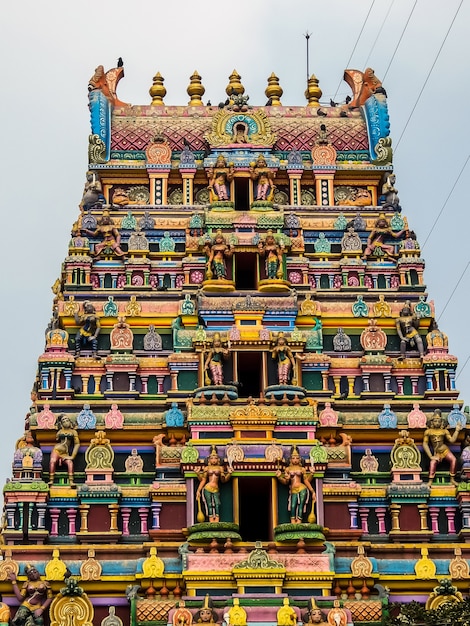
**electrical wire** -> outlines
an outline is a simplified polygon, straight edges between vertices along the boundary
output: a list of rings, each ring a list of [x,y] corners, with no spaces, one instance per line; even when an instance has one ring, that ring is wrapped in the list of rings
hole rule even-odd
[[[457,380],[465,368],[468,363],[470,359],[470,355],[469,355],[466,360],[464,364],[461,368],[459,366],[459,372],[456,376],[455,380]]]
[[[348,61],[346,65],[346,69],[348,68],[357,46],[369,17],[376,0],[372,0],[372,2],[370,6],[367,14],[365,18],[359,34],[357,38],[350,56]],[[341,78],[333,98],[335,100],[344,78]]]
[[[466,159],[464,164],[461,169],[447,197],[441,209],[432,226],[430,231],[427,236],[421,248],[423,250],[433,231],[445,208],[465,168],[470,158],[470,153]]]
[[[461,0],[448,29],[436,56],[428,73],[424,83],[420,91],[416,101],[406,122],[401,134],[394,148],[394,154],[396,151],[411,119],[429,79],[438,59],[450,32],[459,12],[464,0]],[[415,0],[415,6],[417,1]]]
[[[384,82],[393,61],[395,57],[397,51],[403,38],[405,32],[407,28],[416,6],[418,0],[415,0],[414,4],[403,29],[394,51],[391,58],[382,80],[382,82]]]
[[[438,322],[442,317],[454,294],[457,289],[467,270],[470,265],[470,261],[468,261],[467,264],[462,273],[447,301],[441,313],[437,319]]]
[[[388,17],[395,2],[395,0],[392,0],[392,1],[384,18],[377,35],[372,45],[372,46],[363,66],[364,68],[368,67],[368,62],[374,50],[385,24],[387,21]]]

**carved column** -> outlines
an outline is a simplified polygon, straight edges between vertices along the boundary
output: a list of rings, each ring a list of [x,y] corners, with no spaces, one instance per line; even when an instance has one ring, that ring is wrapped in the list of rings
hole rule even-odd
[[[437,507],[429,507],[429,512],[431,519],[431,529],[434,534],[438,534],[439,532],[438,520],[439,512],[439,508]]]
[[[350,517],[350,528],[353,529],[357,529],[358,527],[358,504],[355,502],[351,502],[347,504],[349,505],[348,506]]]
[[[160,529],[160,515],[162,507],[162,503],[152,502],[151,506],[152,512],[152,529]]]
[[[51,519],[51,529],[50,533],[51,537],[57,537],[58,535],[58,524],[60,513],[60,509],[58,508],[50,508],[49,511]]]
[[[369,510],[368,508],[364,507],[360,507],[359,510],[359,514],[361,522],[361,528],[363,533],[368,534],[369,534],[368,520]]]
[[[391,518],[392,526],[392,531],[400,531],[399,515],[401,507],[401,505],[399,504],[394,504],[390,505]]]
[[[148,533],[148,523],[147,519],[148,513],[148,508],[146,507],[139,507],[138,511],[140,519],[140,533],[144,535]]]
[[[384,507],[377,507],[375,510],[377,516],[378,524],[378,533],[381,534],[386,534],[385,516],[386,512],[386,508]]]
[[[74,508],[70,508],[66,510],[66,512],[68,520],[69,532],[69,536],[75,536],[76,532],[76,516],[77,510]]]
[[[110,512],[110,530],[111,532],[116,531],[118,531],[117,519],[119,510],[119,505],[115,503],[113,503],[108,505],[108,508]]]
[[[82,504],[79,506],[79,510],[81,521],[81,525],[80,530],[83,534],[83,532],[88,532],[88,515],[90,507],[90,505],[86,504]]]
[[[418,507],[420,517],[421,529],[422,530],[428,530],[427,518],[428,506],[427,504],[419,504]]]
[[[130,533],[129,528],[129,523],[132,510],[130,507],[122,507],[121,509],[122,523],[122,533],[123,537],[127,537]]]

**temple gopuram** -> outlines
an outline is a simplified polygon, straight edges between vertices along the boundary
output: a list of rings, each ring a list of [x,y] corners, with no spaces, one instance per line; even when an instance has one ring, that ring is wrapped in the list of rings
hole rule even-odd
[[[120,59],[114,69],[97,68],[88,85],[91,128],[83,198],[71,202],[71,240],[53,291],[52,313],[24,427],[20,424],[10,479],[5,486],[0,569],[0,624],[63,626],[191,626],[195,624],[234,626],[377,626],[387,619],[392,603],[416,600],[432,609],[449,602],[464,602],[470,581],[470,439],[465,430],[468,416],[455,385],[457,358],[449,352],[447,335],[437,326],[433,301],[428,299],[419,239],[408,223],[414,212],[397,195],[386,91],[372,69],[344,71],[351,92],[344,103],[322,105],[319,80],[312,74],[300,106],[283,106],[281,83],[274,73],[267,79],[266,106],[251,105],[240,76],[234,69],[219,103],[202,102],[205,89],[196,70],[190,78],[187,105],[166,106],[164,77],[154,75],[149,104],[134,106],[118,100],[117,87],[125,71]]]

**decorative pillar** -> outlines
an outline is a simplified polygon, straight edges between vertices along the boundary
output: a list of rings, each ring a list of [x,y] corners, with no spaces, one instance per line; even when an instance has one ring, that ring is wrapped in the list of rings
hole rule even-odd
[[[42,530],[45,529],[45,522],[46,504],[44,503],[37,503],[36,505],[37,515],[38,517],[37,522],[38,530]]]
[[[324,170],[317,170],[313,169],[316,185],[316,193],[317,205],[324,206],[332,206],[335,204],[334,199],[334,189],[333,187],[334,173],[329,173]]]
[[[160,529],[160,515],[162,507],[162,503],[152,502],[151,506],[152,512],[152,529]]]
[[[304,170],[292,170],[288,169],[287,173],[289,177],[290,195],[290,204],[296,206],[301,205],[301,188],[300,181],[303,171]]]
[[[16,503],[12,503],[14,504],[6,504],[7,527],[9,529],[15,529],[15,512],[17,507]]]
[[[60,509],[58,508],[52,508],[48,511],[50,512],[51,522],[51,531],[50,533],[51,537],[57,537],[58,535],[58,524],[60,513]]]
[[[429,512],[431,519],[431,529],[434,534],[438,534],[439,532],[438,520],[439,512],[439,508],[437,507],[429,507]]]
[[[335,389],[335,395],[339,396],[340,394],[340,386],[341,376],[333,376],[334,385]]]
[[[166,205],[168,200],[168,181],[170,170],[170,165],[161,169],[157,169],[154,167],[147,165],[147,169],[150,181],[150,194],[149,203],[152,205]]]
[[[141,381],[142,389],[141,393],[143,394],[147,394],[148,392],[148,380],[149,376],[147,375],[142,375],[141,373],[140,377]]]
[[[450,534],[454,534],[456,533],[455,524],[455,515],[456,511],[454,507],[445,507],[444,511],[445,510],[448,528],[448,533]]]
[[[328,371],[323,371],[321,372],[322,380],[322,391],[328,391],[329,388],[328,383],[329,376],[328,375]]]
[[[148,520],[147,522],[148,514],[148,508],[146,507],[139,507],[138,510],[139,515],[140,519],[140,533],[144,535],[148,533]]]
[[[183,205],[191,205],[194,203],[193,196],[193,182],[196,171],[196,167],[192,168],[182,168],[180,164],[180,172],[182,177],[183,187]]]
[[[428,505],[426,504],[419,504],[418,507],[420,518],[421,526],[421,530],[427,531],[428,529],[427,519]]]
[[[129,523],[132,510],[130,507],[122,507],[121,509],[122,523],[122,537],[126,537],[130,535],[129,527]]]
[[[401,395],[400,396],[404,395],[404,376],[396,376],[397,388],[397,395]]]
[[[81,521],[80,531],[83,533],[84,532],[88,532],[88,515],[90,507],[90,505],[86,504],[82,504],[79,506],[79,510]]]
[[[108,508],[110,512],[110,531],[113,532],[118,531],[117,519],[119,510],[119,505],[115,503],[113,503],[108,505]]]
[[[163,394],[164,392],[164,377],[162,376],[156,376],[157,380],[157,390],[159,394]]]
[[[353,529],[358,529],[358,504],[355,502],[350,502],[349,504],[348,502],[348,506],[350,517],[350,528]]]
[[[82,393],[87,394],[88,392],[88,386],[90,375],[91,374],[83,374],[81,375],[82,383]]]
[[[174,391],[178,391],[178,373],[177,371],[173,371],[170,373],[171,381],[171,390]]]
[[[77,510],[74,508],[70,508],[66,510],[67,518],[68,518],[69,536],[75,536],[76,534],[76,516]]]
[[[369,384],[369,373],[364,373],[362,374],[363,386],[363,390],[364,392],[368,392],[370,391]]]
[[[418,380],[419,380],[417,376],[411,376],[410,378],[412,386],[412,394],[414,395],[418,395]]]
[[[384,507],[377,507],[375,510],[377,516],[378,524],[378,533],[381,534],[386,534],[385,516],[386,512],[386,508]]]
[[[390,392],[391,390],[391,377],[390,373],[385,373],[383,374],[384,378],[385,388],[385,392]]]
[[[364,507],[360,507],[359,510],[359,514],[361,522],[361,528],[363,533],[368,534],[369,534],[368,520],[369,510],[368,508]]]
[[[400,531],[399,516],[400,511],[401,509],[401,505],[399,504],[393,504],[391,505],[390,506],[391,517],[392,527],[391,531]]]

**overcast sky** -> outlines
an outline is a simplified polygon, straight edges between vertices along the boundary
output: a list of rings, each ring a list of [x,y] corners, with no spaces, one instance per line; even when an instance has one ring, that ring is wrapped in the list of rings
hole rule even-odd
[[[88,122],[87,83],[99,63],[110,69],[120,55],[124,60],[125,76],[118,88],[119,99],[134,104],[148,104],[153,75],[160,70],[167,89],[166,104],[187,104],[189,77],[196,68],[213,104],[225,99],[225,86],[234,67],[240,74],[252,105],[265,105],[267,78],[274,70],[284,90],[283,105],[305,105],[306,60],[304,32],[310,32],[310,71],[319,79],[324,101],[343,100],[350,91],[342,79],[344,69],[372,67],[387,89],[398,189],[403,211],[422,245],[429,299],[434,300],[440,328],[449,335],[450,351],[459,358],[461,372],[456,381],[463,400],[470,404],[470,362],[461,370],[470,354],[470,336],[467,322],[470,287],[470,268],[451,295],[470,260],[468,199],[470,184],[470,163],[465,168],[433,230],[434,225],[469,154],[470,48],[470,0],[464,0],[444,45],[443,41],[462,0],[366,0],[288,0],[239,0],[235,3],[181,0],[172,2],[106,0],[77,2],[20,0],[3,5],[0,42],[2,86],[0,109],[3,128],[1,139],[1,216],[3,231],[1,286],[2,300],[1,402],[3,427],[0,460],[0,484],[10,475],[15,441],[22,434],[38,357],[44,349],[44,330],[51,316],[52,294],[51,289],[66,254],[71,225],[77,217],[87,166]]]

